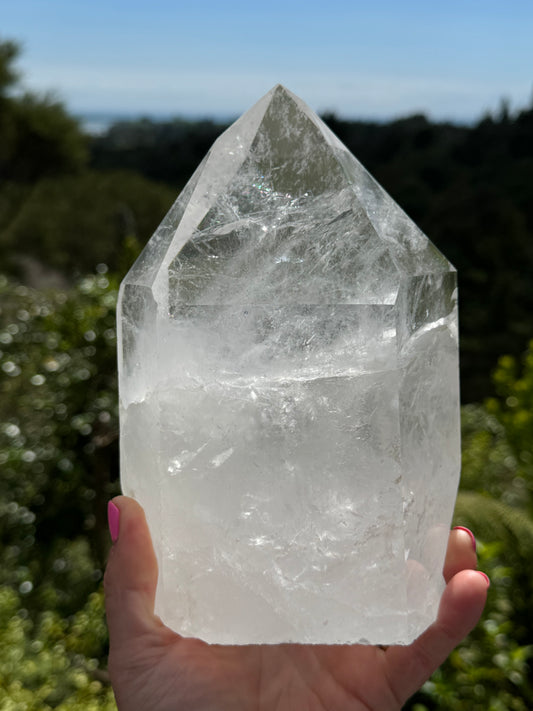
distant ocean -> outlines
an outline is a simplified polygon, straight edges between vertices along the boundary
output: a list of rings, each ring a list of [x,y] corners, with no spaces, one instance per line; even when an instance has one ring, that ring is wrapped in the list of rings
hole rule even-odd
[[[79,120],[84,131],[92,135],[99,135],[105,133],[112,124],[122,121],[132,121],[140,118],[140,114],[134,114],[106,112],[88,112],[76,114],[76,118]],[[169,117],[155,117],[149,116],[153,120],[162,120]]]
[[[160,122],[172,120],[178,116],[192,120],[198,120],[205,119],[205,116],[190,116],[182,114],[150,114],[130,113],[108,112],[79,112],[74,115],[79,120],[84,131],[92,135],[100,135],[106,132],[113,124],[123,121],[133,121],[145,118],[155,122]],[[207,117],[221,123],[231,123],[236,117],[219,116]]]

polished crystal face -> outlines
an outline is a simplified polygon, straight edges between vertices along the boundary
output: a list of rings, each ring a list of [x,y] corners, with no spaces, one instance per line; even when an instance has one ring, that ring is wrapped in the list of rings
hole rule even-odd
[[[278,85],[237,121],[214,144],[122,284],[119,304],[121,439],[121,479],[124,492],[138,499],[146,511],[160,567],[156,608],[165,623],[182,634],[215,643],[409,643],[434,620],[443,586],[442,569],[460,467],[456,290],[456,271],[323,123],[300,99]]]

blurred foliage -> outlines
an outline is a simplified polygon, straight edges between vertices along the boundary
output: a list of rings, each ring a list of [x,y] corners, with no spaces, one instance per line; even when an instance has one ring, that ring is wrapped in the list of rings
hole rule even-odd
[[[494,375],[494,381],[499,398],[492,398],[487,401],[487,408],[489,412],[493,413],[504,426],[510,443],[516,455],[516,473],[521,486],[527,491],[528,511],[533,516],[533,356],[533,340],[522,359],[522,368],[518,359],[510,356],[505,356],[500,359]]]
[[[98,658],[106,638],[102,591],[92,593],[83,609],[69,619],[64,619],[54,610],[41,613],[35,621],[31,618],[20,596],[9,587],[0,587],[0,707],[5,711],[47,711],[53,709],[60,711],[114,711],[116,707],[106,673],[99,670]]]
[[[12,86],[18,81],[19,77],[18,73],[14,67],[14,62],[18,56],[20,51],[19,47],[15,42],[7,40],[0,40],[0,97],[4,97]]]
[[[45,609],[51,605],[68,614],[79,608],[88,591],[101,576],[107,545],[105,510],[107,499],[116,491],[118,433],[116,391],[115,319],[116,281],[101,273],[81,280],[70,294],[58,291],[47,293],[9,284],[5,277],[0,280],[0,366],[3,377],[0,383],[0,462],[2,466],[0,485],[0,530],[8,559],[17,560],[17,568],[2,567],[2,581],[18,585],[26,581],[32,586],[29,596],[36,605]],[[86,571],[80,572],[79,558],[91,558],[92,564],[88,583]]]
[[[22,93],[16,92],[19,75],[13,65],[19,54],[19,47],[13,41],[0,41],[0,181],[33,182],[45,176],[71,174],[77,173],[86,165],[88,157],[86,139],[80,131],[77,122],[65,110],[63,106],[50,95],[39,96],[28,92]]]
[[[106,501],[118,492],[117,414],[115,328],[116,279],[109,277],[103,264],[95,275],[80,280],[70,292],[33,290],[0,277],[0,418],[0,521],[2,565],[0,569],[0,709],[102,709],[115,708],[104,670],[107,644],[100,582],[109,544],[106,520]]]
[[[45,709],[109,711],[115,707],[106,672],[107,635],[104,620],[101,579],[109,543],[105,515],[106,501],[118,491],[115,303],[119,276],[128,268],[171,201],[176,187],[181,187],[222,128],[208,121],[194,123],[178,120],[159,125],[146,120],[113,126],[104,136],[87,139],[57,100],[18,92],[17,44],[0,40],[0,259],[5,276],[0,278],[0,708],[10,711]],[[463,408],[463,473],[455,523],[471,527],[478,534],[480,565],[492,579],[484,620],[406,707],[414,711],[522,711],[533,708],[533,631],[529,607],[533,593],[533,343],[521,361],[517,355],[531,333],[530,311],[533,305],[533,110],[510,116],[504,106],[497,116],[488,116],[471,128],[429,123],[422,115],[386,124],[344,122],[330,115],[328,123],[460,269],[463,332],[462,375],[470,401],[489,394],[488,374],[500,353],[511,352],[500,359],[493,376],[494,398]],[[154,178],[174,185],[173,189],[153,182]]]
[[[134,121],[121,121],[114,124],[102,136],[92,136],[90,143],[91,163],[93,167],[102,170],[131,169],[151,179],[172,185],[175,192],[184,186],[216,139],[227,126],[209,120],[191,121],[179,118],[163,122],[142,118]]]
[[[133,239],[143,243],[155,229],[175,197],[175,190],[123,169],[106,172],[89,170],[88,138],[82,132],[79,125],[52,96],[21,93],[17,84],[18,75],[13,66],[19,50],[13,42],[0,42],[0,260],[3,272],[13,275],[34,286],[72,283],[72,278],[93,270],[98,263],[105,262],[117,270],[121,265],[121,252],[125,241]]]
[[[86,171],[77,176],[42,179],[27,193],[14,183],[4,187],[5,202],[0,202],[0,228],[3,237],[0,248],[13,273],[26,274],[37,264],[49,265],[64,275],[79,274],[80,265],[89,265],[93,270],[98,262],[112,263],[117,269],[121,264],[121,256],[126,240],[153,233],[172,201],[173,193],[169,188],[155,184],[136,174],[123,171],[100,173]],[[19,252],[19,245],[25,248]]]

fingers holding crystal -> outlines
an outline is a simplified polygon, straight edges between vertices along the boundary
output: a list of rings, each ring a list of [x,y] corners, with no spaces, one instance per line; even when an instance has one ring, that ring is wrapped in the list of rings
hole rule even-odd
[[[485,604],[489,582],[486,574],[473,570],[461,570],[449,581],[442,597],[437,620],[414,642],[408,646],[390,646],[385,653],[385,661],[386,675],[393,693],[402,703],[418,689],[444,661],[452,651],[476,625],[479,620]],[[455,535],[451,539],[452,553],[458,553],[459,536]]]
[[[486,574],[476,571],[477,565],[476,543],[474,535],[470,530],[463,527],[456,527],[450,532],[443,573],[447,586],[442,596],[437,621],[409,646],[395,646],[387,648],[385,656],[388,680],[396,697],[405,700],[421,686],[446,658],[454,648],[473,628],[477,623],[484,607],[488,588],[490,583]]]

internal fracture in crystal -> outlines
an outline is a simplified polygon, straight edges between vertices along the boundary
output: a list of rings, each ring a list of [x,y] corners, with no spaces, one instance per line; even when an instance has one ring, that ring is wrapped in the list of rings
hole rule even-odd
[[[455,270],[324,124],[300,99],[278,85],[237,121],[215,143],[121,285],[119,309],[121,440],[121,477],[123,490],[144,506],[160,566],[156,610],[166,624],[182,634],[222,644],[275,643],[409,643],[434,620],[443,586],[442,568],[459,475],[459,425],[456,290]]]

